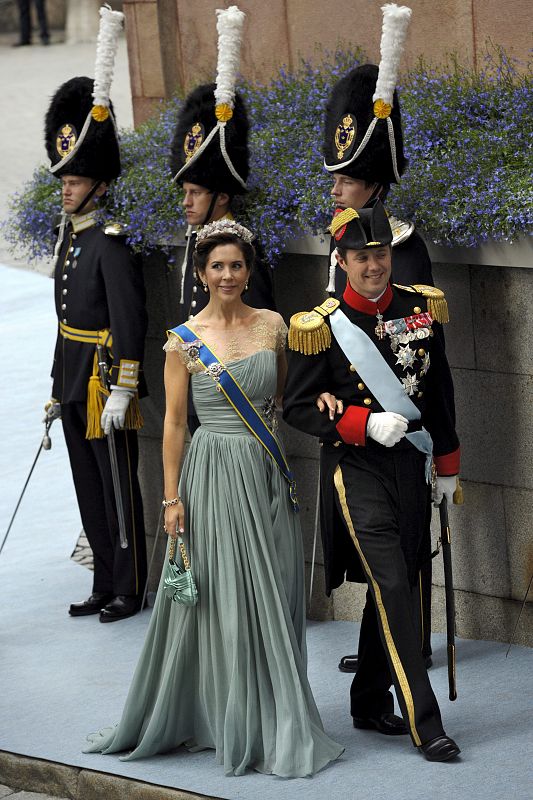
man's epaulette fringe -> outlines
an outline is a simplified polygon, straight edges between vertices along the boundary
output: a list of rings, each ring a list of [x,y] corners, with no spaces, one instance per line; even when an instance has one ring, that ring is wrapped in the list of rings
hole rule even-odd
[[[306,355],[317,354],[329,348],[331,344],[331,331],[324,318],[337,309],[340,303],[335,298],[329,298],[309,312],[298,312],[291,317],[288,338],[289,349]]]
[[[427,301],[428,310],[433,320],[442,324],[449,322],[449,315],[447,302],[444,293],[441,289],[427,285],[418,284],[406,286],[407,285],[393,284],[398,288],[410,292],[421,294]]]

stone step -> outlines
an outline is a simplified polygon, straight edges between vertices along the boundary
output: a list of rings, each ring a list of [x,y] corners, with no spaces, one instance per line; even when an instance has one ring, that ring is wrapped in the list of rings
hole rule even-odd
[[[80,768],[46,760],[22,756],[0,750],[0,800],[76,800],[219,800],[213,796],[199,795],[186,791],[134,780],[106,773]]]

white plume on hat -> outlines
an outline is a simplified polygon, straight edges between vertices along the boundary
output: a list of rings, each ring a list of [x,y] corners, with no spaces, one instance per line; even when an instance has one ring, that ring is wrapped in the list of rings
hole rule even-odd
[[[226,104],[233,108],[235,95],[235,86],[240,60],[240,54],[245,14],[234,5],[226,9],[217,9],[218,54],[215,99],[217,105]]]
[[[118,11],[113,11],[109,5],[105,4],[100,9],[100,25],[97,39],[93,97],[95,106],[108,107],[111,83],[113,78],[115,58],[118,46],[118,38],[123,26],[124,14]]]
[[[382,7],[383,18],[381,43],[380,47],[381,57],[375,91],[373,97],[374,102],[379,99],[392,106],[394,91],[397,83],[398,69],[404,46],[412,11],[409,7],[388,3]]]

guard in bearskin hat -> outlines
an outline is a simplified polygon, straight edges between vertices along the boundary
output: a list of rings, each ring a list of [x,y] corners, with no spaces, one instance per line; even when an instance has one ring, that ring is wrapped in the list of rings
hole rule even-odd
[[[172,142],[170,164],[174,181],[183,184],[183,204],[188,225],[186,236],[186,248],[181,270],[179,323],[191,320],[207,303],[209,298],[201,289],[193,268],[193,256],[198,228],[210,222],[226,218],[233,219],[232,201],[235,197],[246,194],[249,169],[248,148],[248,119],[243,99],[235,88],[245,14],[234,5],[224,10],[217,10],[218,58],[216,83],[200,85],[187,97],[181,110]],[[276,310],[270,269],[259,252],[244,300],[251,307]],[[189,425],[192,434],[199,424],[190,403]]]
[[[146,552],[142,501],[137,477],[138,449],[136,430],[143,424],[137,398],[146,391],[141,369],[147,323],[142,269],[126,244],[122,228],[111,223],[102,228],[97,221],[97,205],[104,197],[109,183],[120,174],[120,155],[117,128],[109,93],[118,36],[124,15],[102,6],[95,78],[75,77],[63,84],[53,97],[45,119],[45,139],[51,172],[61,181],[63,210],[55,253],[54,275],[58,333],[52,372],[52,398],[46,406],[48,416],[61,416],[83,526],[94,555],[93,591],[87,600],[70,605],[70,616],[98,614],[101,622],[120,620],[139,611],[146,580]]]
[[[411,9],[393,4],[383,6],[383,22],[380,65],[366,64],[354,69],[335,84],[326,107],[323,144],[324,166],[333,178],[332,197],[336,208],[351,207],[358,209],[377,198],[385,202],[391,183],[399,183],[407,164],[404,152],[401,112],[396,85],[398,67],[411,15]],[[433,284],[431,265],[426,246],[412,224],[390,216],[393,233],[393,280],[406,284]],[[327,290],[339,297],[344,290],[346,280],[342,271],[336,269],[336,259],[332,256],[330,278]]]
[[[355,68],[335,84],[326,107],[323,148],[324,166],[333,178],[332,197],[337,208],[363,208],[379,198],[384,202],[392,183],[399,183],[407,164],[404,152],[401,112],[396,86],[398,69],[412,9],[387,3],[383,8],[383,21],[380,65],[366,64]],[[402,285],[433,286],[431,262],[425,243],[412,224],[389,215],[393,233],[392,248],[392,280]],[[420,583],[420,610],[422,622],[423,651],[429,667],[431,663],[431,559],[430,514],[429,510]],[[338,298],[342,297],[346,284],[346,274],[339,268],[335,253],[336,241],[331,239],[328,291]],[[357,655],[349,655],[342,658],[339,667],[342,671],[353,672],[357,667]],[[437,335],[444,339],[441,324],[433,326]],[[448,398],[452,411],[454,406],[453,394]]]
[[[413,743],[429,761],[444,761],[456,757],[460,750],[443,730],[439,708],[428,677],[413,616],[412,593],[419,567],[420,547],[425,531],[433,463],[436,471],[435,501],[445,495],[450,503],[458,485],[459,443],[446,398],[452,390],[450,372],[440,337],[433,336],[433,322],[446,320],[447,310],[442,291],[396,286],[390,283],[392,231],[383,205],[379,200],[361,209],[338,209],[330,227],[338,264],[348,280],[341,299],[330,297],[314,309],[293,315],[290,326],[288,375],[284,397],[284,417],[289,424],[320,439],[321,516],[326,590],[328,594],[345,580],[363,580],[369,585],[359,640],[359,663],[350,691],[350,710],[355,728],[373,730],[386,735],[410,734]],[[334,402],[328,410],[316,400],[325,392]],[[403,719],[394,714],[393,684]]]

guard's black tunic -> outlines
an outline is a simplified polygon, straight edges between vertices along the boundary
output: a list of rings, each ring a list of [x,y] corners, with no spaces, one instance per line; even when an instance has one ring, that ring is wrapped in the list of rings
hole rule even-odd
[[[146,551],[142,501],[137,477],[138,455],[137,435],[135,431],[115,431],[115,437],[129,548],[121,549],[119,542],[117,514],[106,439],[85,439],[88,381],[93,371],[94,345],[64,338],[58,331],[52,372],[53,384],[52,394],[61,404],[62,420],[82,522],[94,555],[94,576],[93,591],[118,595],[142,595],[146,578]],[[141,267],[122,238],[108,235],[96,225],[92,215],[85,215],[68,224],[55,268],[55,301],[58,320],[73,328],[90,331],[110,329],[113,337],[110,377],[112,384],[117,381],[121,360],[142,362],[147,322],[144,285]],[[141,373],[139,384],[140,395],[146,394],[145,383]]]
[[[321,439],[321,503],[326,587],[328,594],[346,578],[357,579],[363,570],[372,601],[367,602],[361,629],[358,670],[351,688],[351,714],[360,717],[374,716],[392,709],[391,682],[395,684],[397,697],[415,745],[442,734],[440,715],[421,657],[419,635],[413,620],[411,589],[416,576],[430,497],[424,475],[425,457],[406,438],[390,449],[366,437],[368,413],[384,410],[333,337],[330,348],[313,356],[290,351],[288,378],[285,391],[284,416],[288,423]],[[379,340],[375,332],[378,308],[385,321],[409,316],[428,310],[423,295],[389,287],[377,305],[360,297],[348,285],[340,307],[350,321],[365,332],[400,380],[413,373],[419,382],[411,399],[421,412],[421,422],[433,437],[434,459],[440,474],[455,474],[458,470],[458,441],[455,429],[452,380],[442,344],[436,336],[410,341],[406,346],[415,353],[414,364],[408,369],[397,363],[398,352],[393,352],[389,336]],[[316,397],[327,390],[344,402],[344,414],[332,421],[316,407]]]

